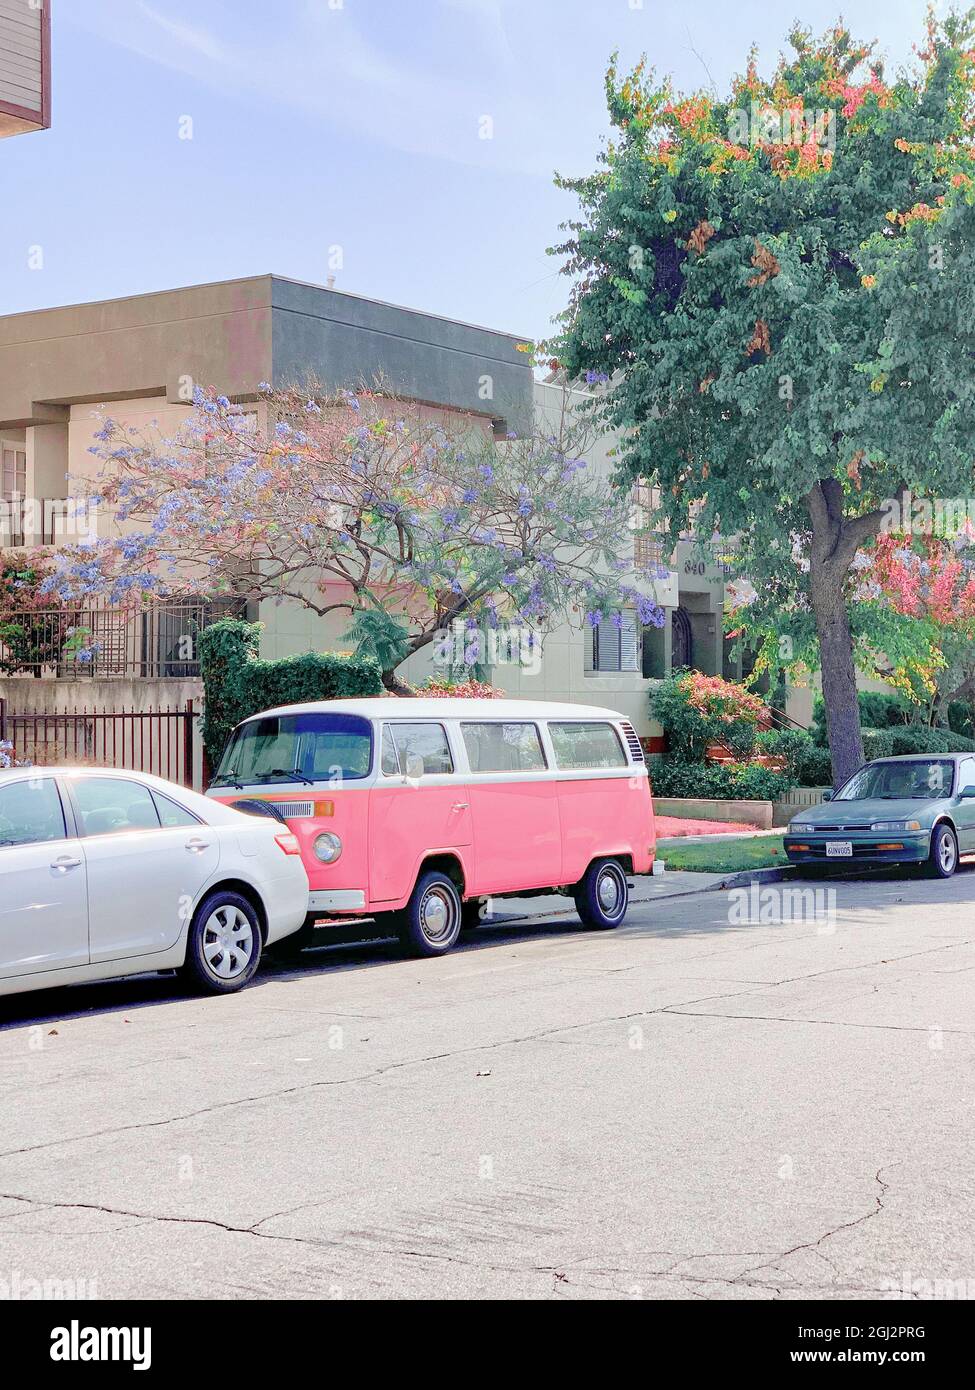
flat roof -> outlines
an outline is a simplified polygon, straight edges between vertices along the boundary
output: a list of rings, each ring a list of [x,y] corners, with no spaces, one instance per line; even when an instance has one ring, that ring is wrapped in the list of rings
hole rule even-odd
[[[169,294],[199,291],[250,282],[273,281],[340,295],[382,307],[418,315],[457,326],[494,334],[522,342],[535,342],[532,337],[455,318],[450,316],[344,289],[336,285],[321,284],[271,272],[262,272],[252,275],[236,276],[226,279],[168,286],[163,288],[120,294],[97,300],[74,301],[32,309],[23,309],[0,315],[0,319],[19,317],[25,315],[55,313],[65,310],[102,307],[130,300],[151,299]]]
[[[401,719],[460,718],[530,720],[535,719],[579,719],[620,720],[626,718],[619,712],[608,708],[568,703],[501,698],[485,699],[456,697],[434,698],[428,697],[402,698],[391,695],[356,699],[339,699],[278,706],[251,716],[242,724],[259,717],[303,713],[340,713],[357,714],[367,718]]]

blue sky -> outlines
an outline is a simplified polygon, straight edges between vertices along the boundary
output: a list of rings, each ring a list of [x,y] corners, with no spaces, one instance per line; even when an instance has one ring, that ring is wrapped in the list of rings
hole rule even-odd
[[[698,0],[696,6],[637,0],[113,0],[53,0],[54,129],[0,142],[0,314],[265,272],[325,283],[331,247],[342,248],[336,287],[532,337],[545,336],[568,288],[545,249],[559,239],[558,225],[574,211],[571,197],[553,187],[551,171],[590,172],[607,131],[602,84],[609,53],[618,47],[624,66],[644,52],[684,90],[713,82],[722,90],[755,39],[763,66],[773,66],[789,23],[782,8],[760,0]],[[795,0],[802,20],[820,32],[841,12],[856,35],[876,39],[892,65],[908,60],[923,27],[924,0]],[[28,269],[29,247],[42,247],[43,268]],[[183,117],[192,118],[192,139],[179,139]],[[492,139],[480,138],[483,116],[493,122]]]

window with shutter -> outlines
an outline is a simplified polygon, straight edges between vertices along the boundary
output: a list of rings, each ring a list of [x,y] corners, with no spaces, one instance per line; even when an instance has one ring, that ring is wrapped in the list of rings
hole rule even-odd
[[[626,609],[622,611],[619,625],[611,619],[606,619],[592,630],[592,671],[606,673],[636,673],[639,669],[639,632],[635,610]]]

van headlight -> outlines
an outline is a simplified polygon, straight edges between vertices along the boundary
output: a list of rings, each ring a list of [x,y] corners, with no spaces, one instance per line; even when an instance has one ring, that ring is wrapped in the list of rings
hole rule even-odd
[[[313,853],[322,863],[333,863],[338,859],[342,851],[342,843],[339,837],[331,832],[323,832],[316,837],[313,843]]]

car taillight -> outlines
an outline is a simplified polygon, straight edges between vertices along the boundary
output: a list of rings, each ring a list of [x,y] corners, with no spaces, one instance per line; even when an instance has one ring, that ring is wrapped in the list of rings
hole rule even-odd
[[[284,853],[288,855],[300,855],[301,851],[299,840],[291,831],[285,831],[275,835],[275,841]]]

